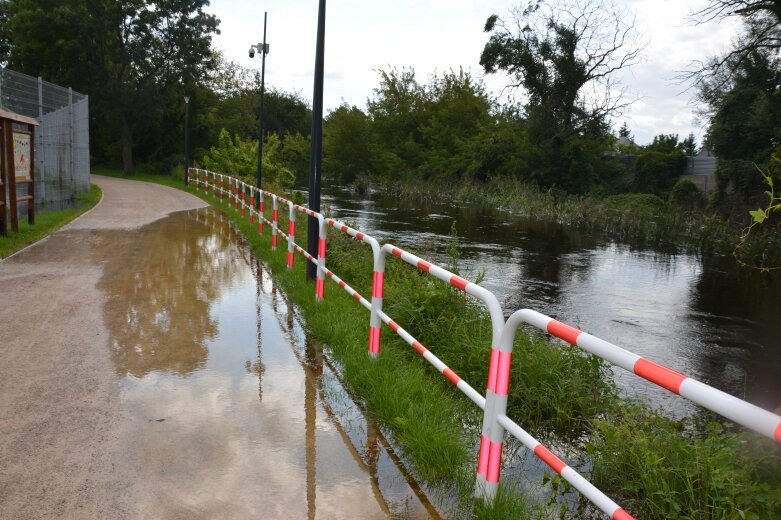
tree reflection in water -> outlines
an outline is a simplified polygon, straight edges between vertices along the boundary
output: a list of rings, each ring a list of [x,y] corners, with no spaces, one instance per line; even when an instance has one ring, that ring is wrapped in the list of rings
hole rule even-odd
[[[94,253],[102,255],[104,270],[98,286],[107,296],[104,308],[104,319],[110,334],[111,357],[118,374],[142,377],[152,371],[162,371],[186,375],[204,366],[208,355],[207,341],[217,336],[218,323],[210,314],[210,306],[238,273],[240,256],[229,251],[237,247],[221,229],[221,216],[211,209],[177,213],[133,231],[124,231],[120,246],[107,251],[96,248]]]

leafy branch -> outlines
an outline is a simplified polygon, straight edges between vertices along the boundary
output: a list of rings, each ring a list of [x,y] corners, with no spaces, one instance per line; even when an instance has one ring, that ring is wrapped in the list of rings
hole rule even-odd
[[[766,207],[749,211],[752,221],[743,231],[741,235],[740,240],[733,251],[733,255],[740,265],[760,270],[764,272],[781,269],[781,266],[768,266],[749,263],[740,258],[740,252],[744,247],[754,228],[761,225],[777,212],[781,213],[781,195],[776,195],[773,176],[771,171],[766,172],[757,166],[758,169],[769,189],[763,193],[768,196],[769,200]],[[773,154],[771,161],[777,164],[781,164],[781,160],[777,155]]]

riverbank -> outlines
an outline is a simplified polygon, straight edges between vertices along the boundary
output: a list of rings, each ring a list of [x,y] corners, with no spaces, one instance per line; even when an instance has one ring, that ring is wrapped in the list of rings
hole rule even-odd
[[[29,225],[26,218],[19,219],[19,233],[14,232],[9,228],[8,236],[0,236],[0,260],[52,233],[96,205],[100,200],[102,192],[98,186],[91,184],[89,191],[76,195],[76,203],[74,207],[60,210],[53,210],[37,211],[35,215],[36,224]]]
[[[630,512],[642,518],[721,518],[742,510],[746,518],[776,517],[781,511],[781,464],[777,446],[754,435],[731,432],[712,420],[700,419],[701,424],[664,418],[644,407],[619,399],[605,365],[573,348],[554,346],[542,337],[520,335],[511,380],[510,415],[532,433],[539,436]],[[236,221],[256,252],[267,261],[287,292],[301,308],[311,332],[328,344],[352,387],[413,461],[420,479],[459,489],[466,512],[472,508],[470,499],[480,416],[453,388],[386,328],[383,332],[383,353],[377,363],[369,363],[366,354],[368,313],[349,296],[329,283],[325,303],[314,302],[313,285],[304,281],[302,261],[298,258],[295,270],[286,270],[284,248],[271,254],[268,233],[263,236],[234,210],[222,204],[222,209]],[[386,311],[479,391],[485,382],[490,331],[486,317],[459,294],[407,267],[390,261],[386,285]],[[362,294],[370,294],[371,274],[366,268],[367,247],[334,233],[329,236],[329,267]],[[568,494],[546,508],[566,508],[570,518],[587,516],[591,511],[578,509],[578,499],[559,478],[546,479],[543,473],[530,484],[545,489],[542,502],[526,508],[526,517],[542,517],[546,499]],[[517,496],[495,510],[478,505],[473,512],[480,518],[518,518],[517,503],[525,499]],[[518,474],[516,460],[504,473]],[[300,223],[299,236],[304,237],[304,222]]]
[[[356,190],[379,189],[406,200],[433,201],[445,199],[465,203],[482,205],[530,217],[542,221],[552,221],[577,229],[581,229],[622,242],[631,242],[636,245],[671,252],[685,252],[698,254],[702,257],[732,255],[740,243],[737,255],[740,260],[750,265],[781,266],[781,232],[768,226],[764,229],[755,229],[745,242],[741,243],[741,236],[749,222],[748,213],[732,222],[715,212],[707,210],[695,204],[682,206],[650,194],[625,194],[601,197],[568,195],[551,190],[546,191],[514,179],[498,178],[486,183],[467,181],[450,184],[434,184],[419,182],[407,182],[373,186],[359,182],[354,186]]]

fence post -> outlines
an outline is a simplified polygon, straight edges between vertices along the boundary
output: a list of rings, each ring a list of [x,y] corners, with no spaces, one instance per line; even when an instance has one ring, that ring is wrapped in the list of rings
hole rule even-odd
[[[246,205],[246,185],[242,181],[241,186],[241,216],[244,217],[246,216],[246,211],[245,213]]]
[[[288,201],[289,216],[288,237],[287,268],[292,269],[294,265],[295,252],[294,245],[296,221],[296,214],[295,205],[290,201]]]
[[[258,233],[262,234],[264,230],[264,191],[258,187],[259,210],[258,219]]]
[[[254,214],[256,210],[255,207],[255,192],[256,188],[254,186],[250,186],[250,201],[249,216],[249,220],[250,224],[254,224]]]
[[[380,247],[375,255],[374,261],[372,291],[370,315],[369,341],[368,350],[370,357],[377,358],[380,350],[382,321],[381,316],[383,304],[385,266],[386,262],[386,251]]]
[[[277,246],[278,220],[278,204],[276,195],[271,194],[272,200],[272,250],[276,250]]]
[[[318,223],[318,252],[316,278],[316,300],[321,302],[324,298],[325,276],[325,262],[326,252],[327,230],[327,223],[323,216],[318,214],[316,218]]]

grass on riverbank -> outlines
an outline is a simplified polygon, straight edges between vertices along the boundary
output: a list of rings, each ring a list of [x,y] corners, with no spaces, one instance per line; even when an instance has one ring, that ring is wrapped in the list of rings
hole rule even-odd
[[[34,225],[28,224],[26,216],[19,219],[19,232],[15,233],[10,228],[10,221],[8,228],[8,236],[0,236],[0,258],[4,258],[52,233],[96,205],[102,194],[101,189],[92,183],[89,191],[76,195],[76,203],[74,207],[61,210],[44,211],[36,211]]]
[[[711,420],[700,428],[662,417],[647,408],[620,400],[603,364],[573,348],[555,346],[539,336],[521,334],[515,347],[509,412],[525,429],[552,442],[572,465],[579,468],[610,496],[639,518],[678,518],[701,519],[781,517],[781,454],[777,445],[754,434],[732,433]],[[362,397],[370,412],[394,434],[395,440],[415,463],[417,475],[428,481],[458,488],[465,509],[479,518],[543,518],[552,511],[527,502],[510,489],[494,507],[469,503],[481,413],[387,329],[383,328],[383,353],[375,363],[367,360],[368,312],[332,283],[326,285],[326,302],[315,303],[312,284],[304,281],[302,257],[297,256],[295,270],[285,269],[285,244],[280,241],[279,251],[270,254],[269,234],[258,236],[256,228],[223,204],[222,209],[236,222],[258,255],[265,259],[286,292],[301,309],[310,332],[330,346],[355,394]],[[392,258],[388,262],[385,311],[481,392],[487,366],[490,329],[487,318],[458,293]],[[329,234],[328,266],[364,295],[370,295],[371,277],[368,248],[338,233]],[[567,513],[567,518],[582,518],[592,512],[588,508]],[[554,478],[544,485],[562,492],[567,488]],[[305,236],[305,220],[300,220],[298,237]]]

